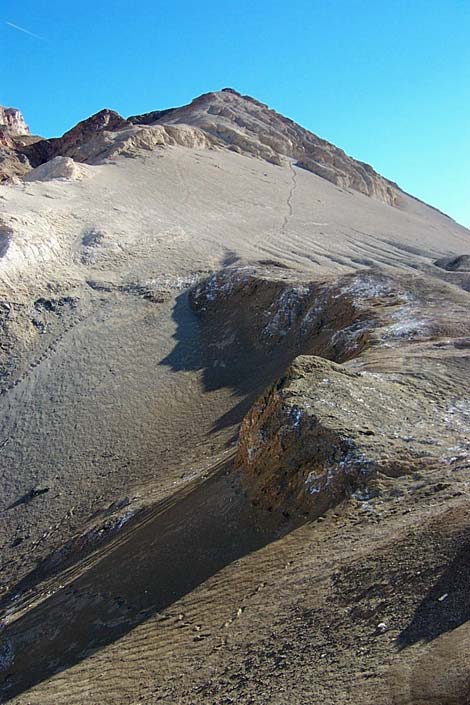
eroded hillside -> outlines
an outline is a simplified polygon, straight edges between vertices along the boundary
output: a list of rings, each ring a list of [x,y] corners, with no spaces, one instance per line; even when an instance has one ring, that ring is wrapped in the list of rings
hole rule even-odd
[[[3,701],[21,704],[144,703],[352,703],[465,705],[468,701],[468,491],[470,464],[468,231],[337,149],[256,101],[228,90],[199,97],[191,105],[126,119],[104,110],[57,139],[11,138],[2,168],[11,181],[1,187],[0,258],[0,369],[2,545],[0,663]]]

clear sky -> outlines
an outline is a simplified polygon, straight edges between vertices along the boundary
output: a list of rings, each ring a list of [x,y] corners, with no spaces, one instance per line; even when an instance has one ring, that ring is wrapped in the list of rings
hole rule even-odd
[[[34,133],[56,136],[103,107],[113,108],[125,116],[186,103],[199,94],[229,86],[257,98],[339,146],[353,156],[367,162],[408,191],[447,212],[460,222],[470,227],[470,0],[252,0],[191,2],[166,0],[82,0],[78,3],[54,0],[2,0],[0,7],[0,48],[3,64],[0,91],[0,104],[21,108]]]

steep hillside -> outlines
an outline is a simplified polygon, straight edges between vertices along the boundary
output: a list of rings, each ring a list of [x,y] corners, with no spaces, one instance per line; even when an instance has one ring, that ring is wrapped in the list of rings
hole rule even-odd
[[[281,164],[283,157],[294,159],[298,165],[343,188],[351,188],[394,206],[399,203],[400,189],[376,173],[370,166],[349,157],[341,150],[272,110],[266,105],[248,96],[243,96],[232,89],[228,88],[220,92],[206,94],[197,98],[189,105],[179,108],[150,113],[128,118],[135,124],[187,124],[197,126],[212,137],[216,143],[239,153],[253,155],[275,164]]]
[[[5,133],[0,192],[0,496],[2,523],[0,690],[4,703],[45,705],[245,703],[364,705],[468,705],[468,507],[470,412],[468,395],[469,361],[470,232],[451,219],[410,196],[371,169],[253,99],[227,90],[202,96],[187,106],[126,118],[104,109],[58,138],[48,140]]]

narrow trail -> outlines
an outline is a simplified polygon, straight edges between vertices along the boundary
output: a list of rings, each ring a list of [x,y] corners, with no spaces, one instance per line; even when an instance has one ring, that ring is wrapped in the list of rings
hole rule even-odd
[[[287,228],[289,221],[293,216],[293,198],[297,185],[297,176],[292,162],[289,162],[289,166],[291,171],[292,177],[290,189],[288,194],[286,203],[287,207],[287,213],[284,218],[281,226],[280,233],[285,236],[287,233]]]
[[[291,172],[291,178],[290,185],[286,201],[287,212],[284,216],[278,231],[273,231],[268,235],[259,237],[254,245],[264,253],[277,256],[281,256],[285,259],[292,259],[283,248],[273,245],[272,241],[275,236],[281,239],[287,236],[287,231],[289,222],[293,216],[294,212],[293,205],[293,199],[295,191],[297,187],[297,175],[293,164],[289,160],[289,168]],[[271,248],[267,245],[271,243]]]

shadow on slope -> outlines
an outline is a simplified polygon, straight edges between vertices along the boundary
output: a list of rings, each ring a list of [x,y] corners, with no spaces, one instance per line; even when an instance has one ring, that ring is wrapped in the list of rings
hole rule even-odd
[[[4,628],[0,653],[0,667],[3,677],[1,693],[5,702],[35,685],[70,667],[123,636],[136,626],[170,605],[230,563],[278,538],[293,528],[280,518],[254,509],[241,491],[236,474],[228,463],[188,493],[183,490],[170,507],[121,533],[118,539],[102,550],[100,554],[77,565],[72,579],[63,578],[64,586]]]
[[[123,636],[136,626],[167,607],[230,563],[260,548],[293,528],[283,516],[252,507],[239,486],[238,476],[228,466],[221,469],[211,468],[212,477],[189,492],[185,490],[173,496],[174,503],[162,511],[157,509],[139,524],[129,525],[104,546],[54,577],[54,586],[65,585],[23,613],[17,612],[21,615],[3,629],[0,651],[0,673],[3,677],[2,693],[7,700],[77,663]],[[234,391],[235,404],[216,423],[214,430],[236,424],[240,421],[256,397],[285,367],[296,352],[291,346],[257,347],[250,326],[235,327],[240,313],[249,321],[252,311],[232,311],[231,303],[216,316],[199,316],[190,307],[188,292],[177,297],[172,316],[177,324],[175,349],[159,364],[168,365],[173,371],[202,370],[204,389],[209,392],[225,387]],[[24,585],[35,585],[46,576],[27,577]],[[227,313],[234,316],[228,325]]]
[[[411,622],[400,634],[398,638],[398,646],[402,649],[421,641],[429,642],[441,635],[458,627],[470,620],[470,537],[466,534],[457,553],[442,575],[429,591],[416,610]]]
[[[173,337],[176,341],[174,349],[160,364],[169,366],[174,372],[202,370],[204,390],[210,392],[223,388],[230,388],[239,400],[214,425],[214,432],[241,422],[253,402],[272,380],[278,377],[298,352],[287,350],[285,346],[278,346],[274,351],[256,347],[243,325],[237,327],[225,316],[222,308],[220,316],[207,317],[192,311],[189,300],[189,295],[186,291],[177,298],[172,314],[173,318],[177,325],[177,330]],[[237,316],[236,309],[232,315]],[[197,326],[197,338],[195,331]]]

